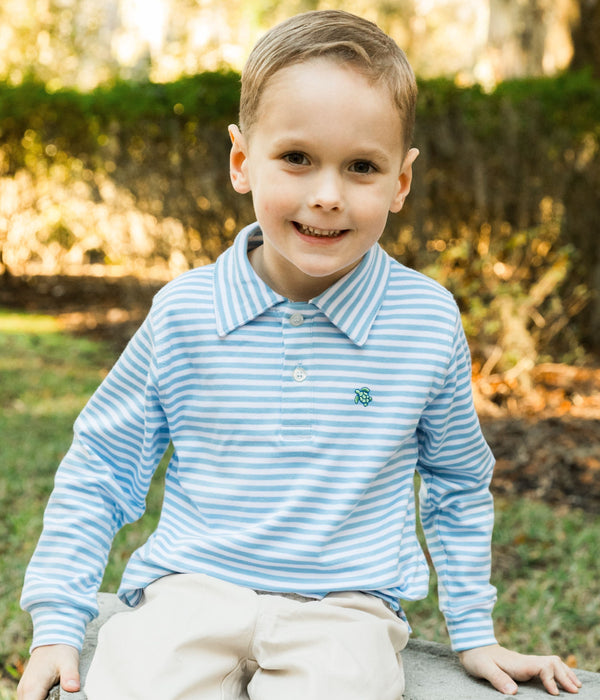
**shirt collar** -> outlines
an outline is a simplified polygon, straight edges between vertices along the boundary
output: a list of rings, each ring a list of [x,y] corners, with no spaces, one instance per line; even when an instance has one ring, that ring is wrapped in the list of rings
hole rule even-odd
[[[366,343],[372,326],[385,297],[391,266],[391,259],[379,245],[375,244],[370,248],[357,267],[320,295],[311,301],[320,309],[337,328],[347,335],[350,340],[360,347]]]
[[[224,337],[235,329],[244,325],[276,305],[286,301],[284,297],[274,291],[256,274],[248,259],[248,249],[260,244],[262,240],[262,233],[258,224],[254,223],[241,230],[231,247],[218,258],[215,265],[214,304],[218,336]],[[320,295],[310,300],[333,324],[358,346],[364,345],[368,338],[369,332],[384,298],[390,270],[390,259],[379,245],[374,245],[363,258],[357,267]]]

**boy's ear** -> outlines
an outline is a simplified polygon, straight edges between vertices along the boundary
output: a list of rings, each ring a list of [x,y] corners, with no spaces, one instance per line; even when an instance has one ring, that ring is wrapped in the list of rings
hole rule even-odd
[[[233,187],[235,191],[241,194],[245,194],[251,191],[250,183],[247,168],[247,143],[245,138],[239,129],[237,125],[230,125],[228,129],[232,144],[230,154],[230,176]]]
[[[410,191],[412,179],[412,166],[419,154],[418,148],[410,148],[404,159],[398,180],[396,193],[390,207],[391,213],[398,213],[402,208],[406,198]]]

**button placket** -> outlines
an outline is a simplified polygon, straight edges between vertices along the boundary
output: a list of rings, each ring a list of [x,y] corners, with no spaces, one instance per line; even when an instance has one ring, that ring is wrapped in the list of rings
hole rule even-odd
[[[310,438],[312,423],[312,388],[310,380],[310,369],[313,350],[311,339],[309,307],[303,308],[298,304],[287,306],[282,322],[282,332],[284,355],[281,403],[282,438],[292,440],[305,440]]]

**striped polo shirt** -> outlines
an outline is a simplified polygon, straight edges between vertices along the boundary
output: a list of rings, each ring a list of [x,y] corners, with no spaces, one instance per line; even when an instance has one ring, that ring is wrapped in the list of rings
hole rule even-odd
[[[241,231],[232,247],[213,264],[186,273],[161,289],[145,322],[77,420],[73,444],[60,465],[45,517],[43,533],[27,572],[22,602],[35,621],[33,646],[61,642],[80,647],[86,623],[97,613],[96,596],[115,531],[142,516],[152,475],[170,442],[174,449],[166,477],[163,509],[156,531],[130,558],[118,594],[130,606],[139,603],[145,586],[170,573],[203,573],[253,589],[320,597],[334,591],[354,590],[372,592],[400,610],[398,599],[415,600],[428,595],[428,566],[415,534],[414,472],[421,474],[420,514],[439,581],[439,599],[455,650],[495,643],[491,615],[496,593],[489,581],[493,509],[489,485],[494,460],[483,438],[472,402],[469,352],[455,301],[439,284],[391,259],[378,244],[371,248],[354,270],[310,302],[292,302],[267,287],[250,266],[247,251],[263,241],[256,223]]]

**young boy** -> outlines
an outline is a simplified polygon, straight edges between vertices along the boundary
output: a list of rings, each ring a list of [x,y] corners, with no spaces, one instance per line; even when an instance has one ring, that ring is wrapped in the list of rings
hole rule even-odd
[[[152,474],[170,442],[175,447],[166,478],[163,512],[157,530],[129,561],[118,595],[135,610],[113,617],[103,628],[85,688],[89,699],[400,700],[405,686],[400,654],[410,634],[398,599],[419,599],[427,594],[428,569],[415,535],[414,471],[422,475],[421,515],[440,582],[440,600],[453,644],[467,670],[508,694],[516,693],[515,681],[540,676],[549,693],[576,692],[580,681],[557,657],[526,657],[496,645],[491,618],[496,592],[489,582],[492,503],[488,488],[494,461],[480,431],[471,400],[469,354],[455,303],[436,283],[390,259],[378,245],[389,211],[399,212],[408,194],[417,151],[410,147],[416,96],[415,79],[402,51],[373,24],[345,12],[325,11],[299,15],[274,28],[256,46],[243,73],[240,126],[231,126],[231,180],[237,193],[252,193],[258,223],[245,228],[216,263],[183,275],[159,292],[149,316],[76,423],[74,442],[59,469],[38,547],[28,570],[22,602],[34,619],[33,653],[17,693],[20,700],[41,700],[56,678],[67,691],[79,688],[78,657],[86,624],[96,613],[96,595],[115,530],[141,516]]]

